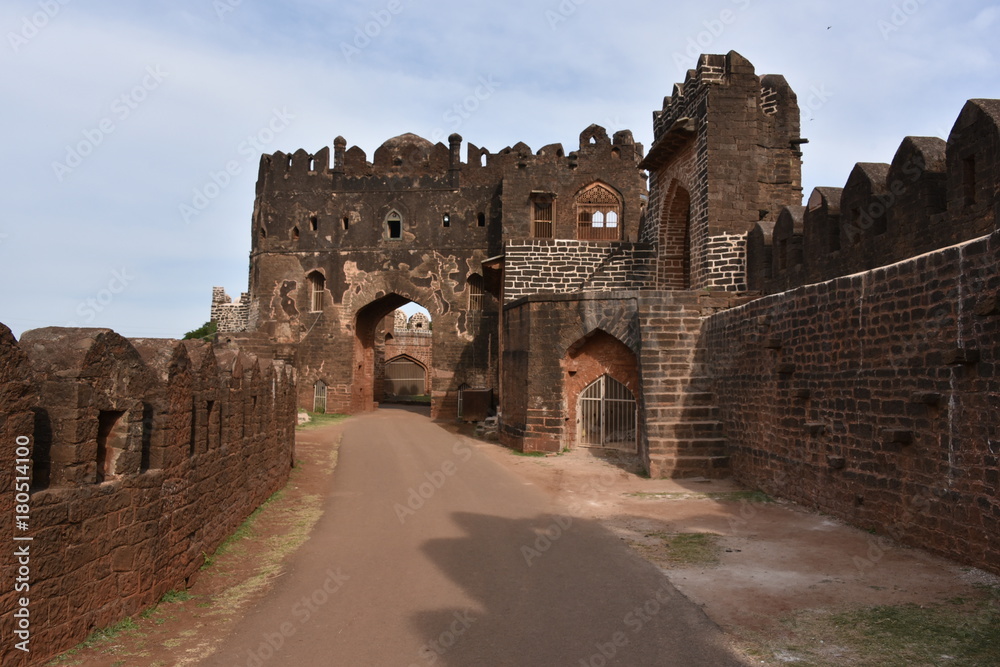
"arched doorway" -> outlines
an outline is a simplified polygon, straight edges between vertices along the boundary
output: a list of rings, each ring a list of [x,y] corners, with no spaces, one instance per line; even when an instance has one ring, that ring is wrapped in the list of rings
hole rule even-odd
[[[564,446],[579,446],[616,449],[638,452],[641,426],[637,419],[637,397],[640,387],[637,359],[633,351],[619,339],[603,330],[595,329],[571,345],[562,363],[565,372],[564,389],[567,423]]]
[[[387,386],[389,367],[386,361],[405,356],[414,362],[419,355],[403,355],[398,352],[386,354],[390,346],[402,352],[406,349],[408,337],[419,338],[422,346],[431,349],[434,334],[429,316],[423,316],[419,331],[401,331],[395,327],[394,322],[397,318],[397,311],[408,304],[416,304],[412,300],[396,293],[392,293],[379,298],[358,311],[355,320],[355,345],[352,388],[352,412],[364,412],[373,410],[389,393]],[[424,369],[421,396],[430,396],[433,390],[433,380],[429,371],[432,366],[428,358],[428,363],[415,362]],[[408,367],[400,365],[391,369],[394,373]]]
[[[383,400],[388,402],[402,400],[409,400],[429,396],[427,377],[427,369],[416,360],[406,355],[399,355],[385,362],[385,370],[383,384]]]
[[[637,407],[635,397],[627,387],[605,373],[583,390],[578,401],[578,441],[581,446],[635,450],[637,443]]]
[[[664,289],[686,290],[691,288],[691,243],[690,214],[691,202],[689,192],[676,180],[672,180],[661,206],[659,262],[657,281],[659,286]]]

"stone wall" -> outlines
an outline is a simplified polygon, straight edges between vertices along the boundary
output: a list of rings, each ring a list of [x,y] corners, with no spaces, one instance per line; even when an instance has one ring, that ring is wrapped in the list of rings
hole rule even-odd
[[[32,467],[28,531],[14,531],[12,508],[5,504],[5,533],[31,536],[30,583],[31,659],[34,664],[83,640],[94,629],[106,627],[157,602],[165,592],[189,586],[205,559],[248,515],[287,480],[294,457],[295,391],[292,369],[280,363],[260,363],[244,353],[217,351],[205,342],[140,339],[129,341],[107,329],[42,329],[26,332],[18,342],[0,325],[0,430],[9,443],[30,441]],[[0,632],[10,639],[15,601],[7,590],[0,594]],[[26,664],[9,640],[4,647],[4,664]],[[14,468],[14,446],[8,446],[1,468],[7,477]],[[9,559],[3,576],[13,575]]]
[[[1000,232],[868,272],[814,284],[758,300],[708,318],[702,339],[727,437],[733,474],[746,484],[843,518],[851,523],[976,566],[1000,573],[1000,312]],[[860,567],[872,565],[866,554],[858,554]]]
[[[250,302],[249,293],[243,292],[239,299],[234,302],[222,287],[213,287],[213,292],[210,316],[210,321],[215,322],[219,333],[234,333],[246,331],[249,321]]]
[[[505,247],[504,268],[504,302],[509,303],[525,296],[538,293],[555,293],[634,290],[648,288],[653,285],[655,268],[655,254],[650,246],[628,243],[591,242],[571,240],[521,240],[508,242]]]
[[[773,294],[802,285],[873,269],[987,234],[997,227],[1000,199],[1000,100],[968,100],[946,141],[930,137],[906,137],[890,164],[858,163],[843,188],[815,188],[805,208],[794,207],[770,229],[762,222],[746,241],[752,244],[749,285]],[[762,257],[769,253],[772,257],[766,263]]]

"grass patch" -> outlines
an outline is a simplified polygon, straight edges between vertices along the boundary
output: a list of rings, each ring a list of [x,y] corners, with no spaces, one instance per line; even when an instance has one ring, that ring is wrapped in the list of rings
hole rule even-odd
[[[629,544],[648,559],[666,567],[712,566],[718,564],[720,548],[718,542],[720,536],[709,533],[676,533],[652,532],[644,534],[645,540],[629,540]]]
[[[349,415],[330,413],[332,414],[310,412],[306,411],[312,421],[297,426],[296,429],[298,431],[318,428],[342,422],[347,419]]]
[[[702,499],[727,502],[773,503],[774,499],[762,491],[740,490],[742,491],[718,492],[637,492],[626,494],[630,496],[645,499],[680,500]]]
[[[882,665],[889,667],[923,664],[942,664],[967,666],[1000,665],[1000,614],[993,599],[993,604],[982,604],[970,609],[953,603],[926,608],[913,605],[876,607],[834,615],[832,619],[833,626],[865,657],[858,664]]]
[[[701,565],[710,565],[718,563],[718,535],[703,533],[681,533],[679,534],[668,534],[663,537],[668,559],[671,563],[678,566]]]
[[[239,542],[254,536],[252,527],[262,512],[272,503],[281,499],[284,494],[284,490],[278,490],[267,499],[256,509],[245,520],[230,536],[226,538],[212,554],[204,556],[204,562],[201,569],[205,570],[213,566],[218,558],[233,550]]]
[[[528,457],[545,457],[547,453],[538,451],[523,452],[512,449],[508,450],[515,456]]]
[[[79,646],[63,654],[49,663],[50,665],[61,664],[66,664],[71,656],[81,649],[88,649],[104,645],[112,641],[123,634],[136,632],[139,628],[135,620],[129,617],[111,626],[93,631]]]
[[[953,598],[934,605],[920,606],[913,604],[870,607],[832,614],[813,611],[806,611],[784,620],[793,635],[782,644],[767,642],[764,651],[780,661],[816,667],[835,667],[847,664],[859,667],[909,667],[915,665],[946,665],[950,667],[980,667],[1000,665],[1000,588],[990,588],[974,598]]]
[[[189,600],[193,597],[188,591],[183,591],[171,590],[164,594],[158,603],[169,604],[183,602]]]

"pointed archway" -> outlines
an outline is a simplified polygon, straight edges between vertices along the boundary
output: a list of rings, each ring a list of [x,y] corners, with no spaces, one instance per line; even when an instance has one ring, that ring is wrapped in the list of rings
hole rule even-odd
[[[661,289],[684,290],[691,289],[691,201],[689,193],[677,180],[673,180],[668,188],[661,205],[658,273],[657,280],[658,285]]]
[[[595,329],[570,346],[562,363],[565,370],[564,395],[568,427],[563,446],[604,447],[637,452],[641,426],[638,421],[636,410],[639,391],[639,379],[637,359],[633,351],[619,339],[603,330]]]
[[[375,363],[376,331],[379,324],[389,315],[399,308],[411,302],[410,298],[394,293],[390,293],[379,298],[358,310],[355,320],[355,335],[352,373],[351,406],[353,413],[367,412],[376,409],[375,385],[376,381]]]

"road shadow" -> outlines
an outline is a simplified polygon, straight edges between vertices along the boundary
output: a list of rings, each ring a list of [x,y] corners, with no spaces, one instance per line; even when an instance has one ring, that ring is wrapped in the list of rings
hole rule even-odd
[[[411,621],[428,642],[410,665],[488,665],[495,666],[566,665],[577,666],[626,665],[633,667],[672,665],[719,667],[744,664],[724,647],[723,634],[698,607],[682,596],[656,568],[622,545],[619,538],[595,521],[554,515],[516,518],[461,512],[450,515],[464,536],[428,540],[422,548],[432,561],[477,602],[475,608],[449,608],[416,612]]]
[[[421,415],[430,418],[431,414],[431,409],[430,405],[416,404],[392,403],[380,403],[377,411],[403,411]]]

